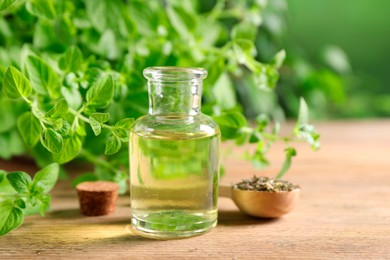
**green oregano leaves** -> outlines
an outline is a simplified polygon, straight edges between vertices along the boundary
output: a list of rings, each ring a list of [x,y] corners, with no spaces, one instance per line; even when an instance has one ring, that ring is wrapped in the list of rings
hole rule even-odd
[[[114,92],[113,84],[113,80],[111,75],[106,75],[93,84],[92,86],[87,92],[86,98],[87,102],[87,106],[91,106],[95,108],[106,108],[109,104],[113,96],[113,90]]]
[[[32,87],[36,92],[40,94],[45,95],[49,94],[52,98],[56,98],[58,95],[58,77],[54,70],[44,61],[40,58],[36,56],[29,55],[26,60],[25,66],[27,70],[29,79]]]
[[[26,145],[30,147],[35,147],[39,141],[45,149],[51,153],[53,160],[62,163],[68,162],[78,155],[82,148],[83,138],[87,133],[85,124],[89,124],[95,136],[99,136],[104,128],[109,132],[105,135],[106,141],[104,153],[110,155],[118,152],[121,147],[121,142],[128,142],[128,133],[134,119],[123,119],[112,126],[109,124],[110,114],[99,111],[109,106],[114,94],[114,83],[113,76],[96,68],[90,68],[94,73],[81,74],[75,82],[77,76],[72,72],[65,75],[63,84],[71,86],[62,86],[60,91],[60,82],[56,72],[42,59],[34,55],[28,55],[25,60],[25,66],[28,79],[19,70],[12,66],[6,69],[3,81],[3,92],[8,98],[15,99],[22,97],[32,109],[20,115],[17,120],[17,126],[21,136]],[[81,69],[83,58],[78,47],[71,47],[59,60],[59,67],[66,72]],[[37,102],[40,95],[45,96],[49,95],[56,102],[52,105],[44,104],[44,108]],[[77,105],[73,104],[79,95],[81,103]],[[86,91],[79,90],[84,87]],[[84,97],[79,94],[84,93]],[[70,106],[67,102],[72,102]]]
[[[37,172],[34,178],[32,183],[36,190],[40,190],[43,192],[49,192],[54,186],[56,182],[55,180],[58,178],[59,168],[58,164],[54,163],[47,166],[41,170]]]
[[[83,56],[80,50],[80,49],[75,46],[71,46],[71,47],[67,49],[60,59],[58,64],[60,69],[67,72],[76,71],[78,71],[83,63]]]
[[[50,196],[48,193],[54,186],[58,178],[59,170],[59,165],[55,163],[52,163],[36,173],[33,179],[27,173],[19,171],[8,173],[0,170],[0,232],[0,236],[8,233],[22,224],[24,216],[25,215],[38,211],[43,215],[46,210],[48,209],[50,201]]]
[[[106,122],[110,119],[110,115],[107,113],[94,113],[89,116],[89,118],[91,127],[95,135],[98,136],[101,132],[102,124]]]
[[[69,109],[68,104],[65,99],[60,99],[54,106],[53,108],[48,111],[45,115],[45,117],[52,118],[57,118],[65,116],[68,112]]]
[[[286,146],[285,151],[285,159],[279,172],[276,177],[276,179],[282,178],[289,169],[291,165],[292,159],[297,153],[295,149],[290,146],[290,142],[300,139],[310,143],[313,149],[319,149],[319,135],[313,126],[309,124],[309,111],[305,101],[302,98],[300,102],[299,116],[298,121],[294,129],[294,133],[287,136],[279,136],[280,125],[276,122],[272,127],[270,119],[267,115],[262,114],[257,117],[254,126],[249,126],[243,114],[236,112],[226,112],[212,118],[219,124],[223,139],[234,139],[237,145],[242,145],[247,143],[251,144],[255,144],[255,149],[251,154],[247,153],[246,157],[252,161],[253,165],[257,168],[263,168],[268,166],[269,162],[266,156],[267,153],[275,141],[280,141],[284,142]]]
[[[52,129],[51,128],[47,128],[41,133],[41,137],[40,139],[43,146],[50,152],[56,154],[61,152],[63,148],[63,139],[61,135]]]
[[[15,203],[9,200],[5,200],[5,201],[0,202],[0,236],[7,234],[7,233],[16,228],[20,226],[23,222],[23,212],[19,206]]]
[[[233,139],[237,138],[240,134],[240,129],[246,126],[247,124],[246,118],[240,113],[236,112],[227,112],[220,115],[212,117],[218,124],[223,134],[222,137],[223,140],[229,139]]]
[[[300,103],[300,108],[297,123],[294,130],[296,136],[299,138],[304,140],[310,144],[313,150],[318,150],[320,146],[319,139],[320,136],[314,127],[314,126],[309,124],[309,112],[308,107],[306,103],[303,98],[301,98]]]
[[[50,20],[55,18],[56,16],[56,10],[53,1],[47,0],[30,0],[26,2],[26,7],[29,12],[35,15],[40,18],[44,19],[48,19]]]
[[[53,154],[53,160],[61,164],[67,163],[68,162],[75,158],[80,152],[82,148],[82,143],[81,139],[77,134],[73,134],[73,135],[67,137],[63,142],[63,148],[59,153]]]
[[[23,172],[13,172],[6,175],[9,182],[16,192],[22,193],[23,192],[27,192],[28,190],[28,186],[31,182],[31,178],[27,173]]]
[[[8,67],[5,73],[3,81],[3,91],[6,96],[11,99],[17,99],[21,97],[25,97],[26,98],[31,94],[32,90],[30,83],[24,75],[18,70],[15,67],[11,66],[9,67]]]
[[[114,134],[110,134],[107,139],[106,147],[105,149],[105,153],[106,155],[110,155],[115,153],[118,152],[121,147],[121,142],[120,138],[116,135]]]
[[[40,138],[40,134],[42,131],[42,126],[41,126],[39,121],[32,112],[26,112],[19,116],[17,120],[17,126],[23,140],[27,146],[32,147],[36,145]]]
[[[285,150],[285,160],[277,176],[276,175],[276,179],[281,179],[289,169],[291,165],[292,159],[292,157],[296,156],[297,153],[295,149],[291,147],[287,147]]]

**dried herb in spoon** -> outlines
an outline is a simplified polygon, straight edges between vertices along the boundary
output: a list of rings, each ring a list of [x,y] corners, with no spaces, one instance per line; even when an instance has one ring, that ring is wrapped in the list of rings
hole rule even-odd
[[[277,180],[272,178],[264,177],[258,177],[254,176],[250,179],[245,179],[241,182],[234,185],[235,190],[236,189],[244,190],[261,191],[274,192],[287,191],[291,191],[300,187],[289,182],[284,180]]]

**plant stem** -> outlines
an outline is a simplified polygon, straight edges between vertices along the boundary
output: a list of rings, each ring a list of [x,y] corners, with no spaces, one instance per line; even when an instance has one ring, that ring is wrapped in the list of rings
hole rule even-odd
[[[261,135],[267,139],[271,141],[282,141],[286,143],[291,141],[300,140],[294,138],[293,134],[292,134],[288,136],[278,136],[278,135],[265,132],[260,132]],[[241,132],[250,134],[256,131],[253,128],[249,127],[242,127],[240,130]]]
[[[77,111],[71,108],[69,108],[69,112],[73,114],[75,116],[75,121],[76,119],[80,119],[85,122],[89,124],[90,124],[90,119],[80,113],[84,110],[84,107],[83,107],[78,110]],[[109,125],[102,123],[101,124],[102,128],[104,128],[112,130],[113,127]],[[72,127],[74,126],[75,122],[74,120]]]

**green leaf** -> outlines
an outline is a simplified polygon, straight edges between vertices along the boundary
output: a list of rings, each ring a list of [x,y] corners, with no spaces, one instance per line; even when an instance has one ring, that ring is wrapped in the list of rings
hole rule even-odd
[[[79,137],[75,135],[65,139],[63,145],[63,149],[60,153],[56,154],[53,155],[53,159],[57,162],[61,164],[65,163],[70,161],[78,155],[81,149],[82,145],[81,141]]]
[[[260,133],[265,127],[267,127],[270,121],[270,119],[268,115],[266,114],[261,114],[256,117],[255,121],[257,124],[257,129]]]
[[[286,55],[286,51],[282,49],[281,51],[280,49],[280,51],[276,53],[271,62],[275,67],[275,68],[279,69],[282,65],[285,59]]]
[[[319,140],[320,136],[319,134],[313,126],[309,124],[303,125],[299,125],[297,124],[294,131],[296,136],[300,139],[304,140],[311,145],[311,146],[313,150],[318,150],[320,146],[320,144]]]
[[[252,133],[249,139],[249,143],[256,143],[263,139],[262,135],[261,134],[261,133],[255,131],[255,132]]]
[[[296,156],[297,153],[295,149],[291,147],[289,147],[285,149],[285,160],[283,164],[281,169],[276,177],[276,179],[278,179],[282,178],[289,169],[291,165],[292,157]]]
[[[50,121],[49,125],[50,124],[52,125],[54,130],[57,131],[61,129],[62,129],[64,120],[62,118],[58,118],[54,119],[53,118],[49,118],[48,121]]]
[[[237,104],[237,99],[233,83],[231,79],[229,77],[227,73],[222,73],[224,74],[221,74],[217,81],[214,83],[212,91],[218,105],[222,110],[226,110],[234,108]]]
[[[256,53],[256,50],[253,42],[249,40],[243,39],[235,39],[233,43],[233,51],[237,60],[239,64],[244,64],[249,67],[251,67],[251,63],[253,59],[253,57]]]
[[[88,83],[91,85],[92,85],[100,78],[104,75],[104,74],[103,70],[97,67],[91,67],[93,68],[89,68],[85,71],[83,79]]]
[[[104,123],[108,121],[110,118],[110,114],[108,113],[92,113],[89,117],[89,118],[93,118],[94,119],[98,122],[100,123]]]
[[[86,105],[84,108],[84,114],[86,115],[90,115],[94,113],[96,113],[96,111],[95,107],[94,107],[90,105]]]
[[[110,60],[115,60],[119,58],[121,54],[121,50],[118,46],[118,42],[117,38],[115,34],[112,30],[108,29],[102,34],[102,35],[99,40],[98,46],[98,50],[99,54],[106,58]]]
[[[3,0],[1,1],[0,2],[0,11],[4,10],[13,5],[16,1],[17,0]]]
[[[20,193],[25,192],[27,192],[30,184],[31,182],[31,178],[27,173],[19,171],[15,172],[12,172],[8,174],[7,175],[7,179],[8,181],[12,186],[15,190],[15,191]]]
[[[251,134],[245,131],[240,131],[238,136],[235,139],[235,144],[240,145],[242,145],[246,143],[247,142],[250,135]]]
[[[21,209],[25,209],[26,208],[26,204],[24,200],[22,199],[18,199],[14,200],[14,206],[15,206]]]
[[[0,11],[6,10],[7,9],[13,6],[14,6],[20,2],[20,0],[1,0],[0,3]]]
[[[185,39],[189,39],[192,37],[191,36],[190,32],[195,30],[195,29],[197,25],[197,21],[193,14],[189,12],[183,8],[179,6],[168,5],[166,8],[166,13],[172,26],[175,30],[180,36],[181,37]]]
[[[115,135],[119,137],[121,141],[126,142],[130,141],[129,140],[129,131],[126,131],[126,130],[122,128],[114,127],[114,131]]]
[[[115,124],[114,129],[113,128],[115,134],[124,142],[128,142],[129,134],[129,132],[134,122],[134,119],[132,118],[127,118],[119,121]]]
[[[122,31],[124,26],[125,26],[123,16],[121,10],[122,6],[120,0],[101,0],[97,1],[93,0],[86,0],[85,2],[87,15],[93,26],[98,32],[103,33],[107,28],[111,28],[117,31],[117,30]]]
[[[281,126],[279,122],[275,122],[273,127],[272,130],[272,134],[277,135],[278,135],[281,129]]]
[[[44,130],[41,135],[41,142],[42,144],[46,149],[52,153],[57,154],[61,152],[63,148],[63,139],[61,135],[52,129],[50,128],[48,128]]]
[[[127,118],[123,119],[115,123],[115,127],[124,129],[126,130],[130,130],[134,122],[134,119],[132,118]]]
[[[119,151],[119,150],[121,147],[121,142],[118,136],[112,134],[108,136],[105,149],[105,154],[108,155],[114,154]]]
[[[23,103],[21,102],[16,101],[8,99],[9,98],[4,97],[3,93],[1,89],[1,79],[0,82],[0,97],[0,105],[1,103],[0,110],[0,133],[8,132],[13,130],[16,124],[16,120],[19,115],[24,111],[24,109],[22,110]],[[1,68],[0,70],[0,76],[1,74]]]
[[[89,118],[90,122],[90,125],[95,135],[98,136],[101,132],[101,124],[94,118],[90,116]]]
[[[300,98],[300,102],[299,113],[297,123],[301,125],[308,124],[309,122],[309,110],[307,105],[303,97]]]
[[[3,91],[4,93],[8,98],[15,99],[22,97],[27,97],[31,94],[32,90],[30,83],[28,80],[19,70],[12,66],[8,67],[4,75],[3,82]]]
[[[54,70],[43,60],[36,56],[29,55],[27,58],[25,66],[26,66],[31,84],[34,90],[40,94],[45,95],[49,93],[51,97],[57,97],[59,90],[58,77]]]
[[[68,112],[68,104],[66,100],[64,99],[60,99],[54,106],[53,108],[48,111],[45,115],[47,117],[55,117],[53,118],[61,117],[65,116]]]
[[[15,191],[11,184],[9,182],[7,178],[6,177],[6,173],[7,175],[6,171],[4,171],[0,170],[4,175],[3,174],[3,179],[1,183],[0,181],[0,190],[1,192],[10,193],[14,193]]]
[[[285,149],[286,156],[289,157],[293,157],[297,155],[297,153],[295,149],[291,147],[289,147]]]
[[[77,46],[73,46],[69,48],[66,51],[59,60],[59,68],[64,71],[70,72],[71,71],[75,72],[79,70],[80,69],[83,62],[83,56],[80,50]]]
[[[257,26],[247,20],[243,20],[243,21],[234,26],[231,31],[232,39],[244,39],[249,40],[253,42],[255,39],[257,31]]]
[[[241,113],[237,112],[228,112],[222,114],[218,116],[213,117],[215,121],[216,121],[220,128],[223,140],[232,139],[236,138],[239,134],[240,129],[245,126],[247,125],[247,123],[246,119]]]
[[[42,127],[39,121],[34,115],[32,112],[24,112],[17,120],[17,126],[23,140],[27,146],[32,147],[36,145],[36,144],[39,140],[40,135],[42,131]]]
[[[63,126],[59,129],[56,129],[57,132],[62,136],[67,136],[69,134],[71,126],[70,125],[67,121],[63,120],[62,125]]]
[[[0,236],[4,235],[20,226],[22,224],[23,220],[23,214],[22,210],[16,207],[14,207],[12,201],[6,200],[1,202],[0,203]]]
[[[44,216],[44,213],[49,209],[50,205],[51,198],[49,194],[46,194],[42,193],[37,196],[37,200],[39,201],[39,214],[40,212],[41,216]]]
[[[78,110],[82,104],[83,100],[81,95],[77,88],[70,88],[62,87],[61,90],[61,94],[63,95],[67,102],[69,106],[70,107],[75,110]]]
[[[268,167],[270,163],[269,162],[267,158],[266,158],[264,153],[260,152],[256,152],[251,159],[252,161],[252,163],[255,168],[259,168],[259,169],[263,168]]]
[[[85,128],[83,126],[79,125],[76,129],[76,133],[80,136],[86,136],[87,134]]]
[[[249,67],[254,73],[254,77],[256,86],[261,90],[269,91],[270,90],[274,89],[279,78],[279,75],[277,70],[275,66],[271,66],[267,64],[262,64],[256,61],[249,63]],[[253,67],[250,67],[252,63]]]
[[[59,174],[59,166],[57,163],[53,163],[49,165],[48,165],[36,173],[33,180],[33,187],[37,190],[41,190],[41,191],[46,193],[50,191],[53,188],[57,181]]]
[[[32,206],[31,203],[29,203],[25,206],[28,206],[22,210],[24,215],[24,216],[28,216],[38,214],[39,212],[39,205]]]
[[[318,132],[316,131],[315,127],[309,124],[309,110],[307,105],[304,99],[302,97],[300,100],[300,105],[298,118],[297,123],[294,129],[295,135],[299,138],[304,140],[310,144],[313,150],[318,150],[320,146],[320,144],[319,140],[320,136]]]
[[[100,79],[95,83],[93,85],[90,89],[88,89],[86,97],[87,101],[87,104],[96,108],[104,108],[108,106],[113,96],[113,90],[114,92],[113,83],[113,79],[111,75],[106,75]]]
[[[54,19],[56,16],[56,12],[53,1],[51,0],[28,0],[26,6],[27,10],[32,14],[39,17],[39,18],[50,19]]]

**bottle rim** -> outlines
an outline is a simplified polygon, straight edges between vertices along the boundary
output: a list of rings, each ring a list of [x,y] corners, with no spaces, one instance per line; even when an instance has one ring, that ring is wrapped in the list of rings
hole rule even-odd
[[[153,81],[185,81],[198,80],[202,80],[207,77],[207,70],[202,68],[192,67],[187,67],[165,66],[156,66],[154,67],[149,67],[143,70],[143,74],[146,79]]]

